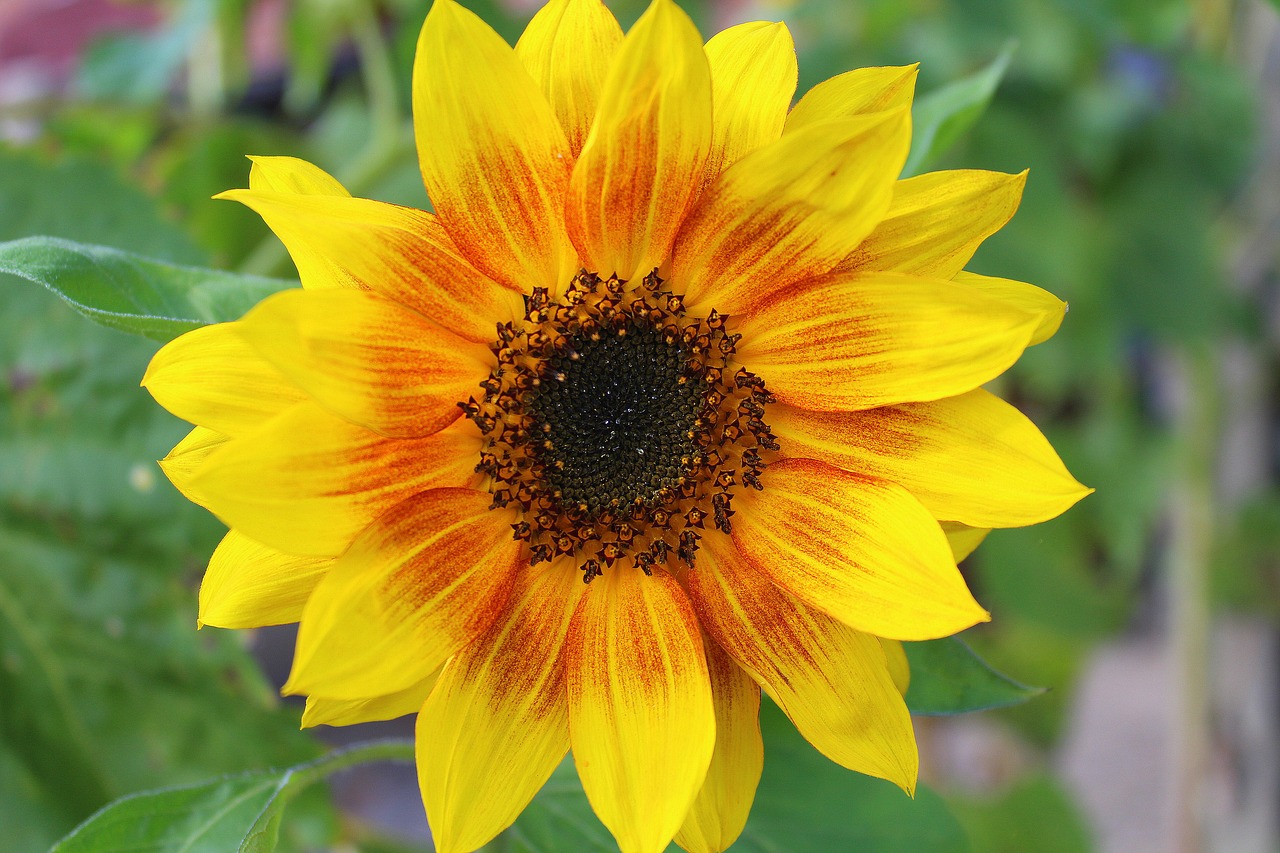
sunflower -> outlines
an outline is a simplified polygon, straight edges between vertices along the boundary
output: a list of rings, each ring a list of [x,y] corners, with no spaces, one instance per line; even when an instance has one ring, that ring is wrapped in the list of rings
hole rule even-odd
[[[535,15],[514,49],[454,0],[435,0],[419,38],[412,95],[418,152],[433,213],[352,197],[331,175],[292,157],[253,157],[248,188],[222,194],[257,211],[289,249],[304,286],[270,296],[236,322],[199,328],[158,352],[143,383],[168,410],[198,425],[161,464],[178,489],[229,525],[200,587],[200,624],[234,628],[301,622],[287,693],[307,695],[303,725],[355,723],[416,713],[419,784],[440,851],[475,850],[512,823],[570,749],[590,804],[626,853],[660,852],[672,838],[692,853],[725,850],[743,829],[761,770],[760,689],[767,691],[809,741],[837,764],[914,789],[918,756],[903,693],[909,676],[900,641],[944,637],[988,619],[955,565],[988,528],[1032,524],[1058,515],[1085,494],[1029,420],[981,387],[1058,328],[1065,304],[1032,285],[963,272],[976,247],[1014,214],[1026,176],[952,170],[897,180],[908,152],[915,67],[857,69],[819,84],[791,107],[797,76],[793,43],[783,24],[744,23],[703,42],[690,19],[669,0],[655,0],[626,36],[599,0],[552,0]]]

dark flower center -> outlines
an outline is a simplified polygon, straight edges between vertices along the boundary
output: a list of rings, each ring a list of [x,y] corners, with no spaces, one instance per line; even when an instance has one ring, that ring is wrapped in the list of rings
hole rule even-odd
[[[779,446],[762,417],[773,398],[760,378],[732,362],[738,337],[725,329],[728,318],[713,311],[705,318],[689,317],[678,294],[664,289],[655,271],[638,285],[582,271],[556,302],[540,287],[527,297],[523,322],[500,324],[492,348],[498,365],[481,385],[485,396],[458,404],[486,437],[476,470],[487,475],[494,508],[518,505],[522,519],[513,525],[514,537],[529,544],[531,564],[571,556],[589,581],[623,559],[647,573],[675,558],[690,568],[707,525],[730,533],[733,491],[742,486],[761,489],[760,475]]]
[[[596,339],[580,336],[568,340],[569,351],[546,360],[552,380],[543,382],[529,394],[524,408],[551,444],[538,454],[547,466],[547,482],[567,505],[582,505],[595,515],[606,507],[635,504],[654,506],[662,490],[676,488],[698,449],[693,437],[706,383],[688,375],[688,352],[677,342],[668,344],[659,330],[648,323],[630,320],[616,332]]]

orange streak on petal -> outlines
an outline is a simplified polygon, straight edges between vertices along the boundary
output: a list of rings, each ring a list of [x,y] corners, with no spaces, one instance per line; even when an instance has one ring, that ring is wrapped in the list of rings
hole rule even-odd
[[[888,206],[894,182],[908,153],[910,121],[905,109],[814,124],[757,149],[720,174],[700,196],[681,227],[672,254],[671,278],[685,286],[688,305],[712,307],[729,314],[749,313],[761,301],[789,285],[827,272],[873,230]]]
[[[712,137],[712,101],[710,73],[700,37],[689,17],[669,0],[655,0],[625,38],[606,78],[593,126],[573,170],[565,216],[570,237],[587,267],[604,275],[615,273],[624,278],[643,275],[664,263],[681,220],[700,184]]]
[[[575,763],[591,806],[625,853],[660,853],[678,830],[703,781],[714,750],[715,719],[706,660],[697,623],[684,592],[671,576],[659,570],[650,577],[635,569],[618,567],[591,582],[573,618],[566,649],[570,726]]]
[[[520,544],[511,538],[511,512],[489,510],[490,495],[471,489],[441,488],[410,497],[377,519],[337,562],[309,598],[302,617],[292,673],[284,689],[286,693],[313,693],[338,699],[364,699],[401,690],[422,679],[487,630],[499,618],[511,594],[513,576],[520,563]]]
[[[402,438],[427,435],[451,423],[457,416],[457,401],[466,400],[486,374],[491,356],[485,347],[465,340],[392,301],[367,291],[349,290],[289,291],[278,293],[261,302],[238,323],[240,333],[255,350],[330,411],[385,435]]]
[[[535,286],[556,287],[575,265],[564,229],[563,210],[572,159],[566,138],[549,104],[510,46],[477,16],[452,0],[435,0],[419,35],[413,75],[413,109],[419,161],[427,191],[445,229],[471,264],[494,280],[524,292]]]
[[[474,467],[480,447],[479,433],[470,422],[457,417],[453,425],[430,436],[416,439],[389,439],[329,414],[314,403],[304,403],[255,432],[230,444],[202,465],[190,483],[207,507],[237,529],[262,542],[291,553],[331,556],[341,553],[362,530],[378,516],[412,494],[441,486],[467,486],[476,482]]]
[[[418,721],[418,764],[422,793],[437,849],[443,853],[474,850],[487,842],[513,822],[563,758],[569,746],[568,706],[562,652],[575,604],[584,591],[580,572],[567,560],[545,567],[524,569],[515,576],[511,598],[488,632],[459,652],[446,667],[438,685],[421,710]]]
[[[576,158],[582,149],[594,119],[606,75],[623,39],[622,31],[609,9],[598,0],[551,0],[534,15],[516,46],[516,53],[551,105],[566,135],[572,156]]]
[[[777,461],[762,474],[763,492],[743,492],[733,526],[733,540],[743,558],[756,570],[805,603],[861,631],[903,640],[922,640],[951,635],[990,617],[974,600],[958,571],[938,522],[908,492],[895,484],[858,476],[815,460],[790,458]]]
[[[832,760],[848,768],[892,781],[909,792],[914,791],[919,762],[908,710],[893,681],[877,637],[857,631],[793,599],[744,562],[729,538],[718,534],[704,537],[697,569],[688,573],[687,587],[698,618],[710,636],[774,698],[807,740]]]
[[[732,845],[744,829],[763,767],[763,746],[759,723],[760,688],[727,654],[708,638],[704,637],[716,719],[716,746],[706,778],[676,837],[677,843],[690,853],[720,853]]]
[[[739,323],[743,337],[737,349],[740,360],[761,376],[779,399],[803,408],[835,411],[871,408],[905,402],[933,400],[967,392],[1000,374],[1019,358],[1040,319],[1018,308],[952,282],[891,273],[859,274],[835,274],[812,279],[773,294]]]
[[[981,388],[963,394],[925,403],[906,403],[861,411],[817,412],[781,405],[770,410],[770,421],[787,455],[817,459],[852,472],[895,482],[906,488],[940,520],[957,521],[975,527],[1008,527],[1037,523],[1057,516],[1089,492],[1067,472],[1053,448],[1034,425],[1015,408]]]
[[[337,269],[355,285],[373,291],[415,311],[468,340],[486,344],[494,338],[494,325],[517,316],[520,304],[518,291],[490,280],[465,260],[434,214],[373,200],[347,197],[323,197],[272,192],[233,190],[219,196],[241,202],[259,214],[288,248],[300,270],[314,266]]]
[[[779,138],[796,85],[798,71],[794,43],[785,23],[751,22],[728,28],[712,37],[705,46],[711,73],[713,96],[713,144],[705,167],[708,181],[751,152]]]

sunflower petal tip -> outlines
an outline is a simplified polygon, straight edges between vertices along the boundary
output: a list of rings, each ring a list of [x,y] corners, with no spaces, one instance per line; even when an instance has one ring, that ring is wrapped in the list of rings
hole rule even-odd
[[[672,0],[651,0],[651,3],[633,29],[638,28],[643,20],[651,17],[656,22],[660,22],[666,26],[686,24],[697,29],[688,14]]]
[[[308,692],[305,688],[300,685],[295,666],[295,671],[290,673],[286,681],[279,691],[282,697],[304,695]]]
[[[424,21],[420,36],[424,36],[434,27],[443,22],[456,22],[459,8],[455,0],[433,0]]]
[[[919,769],[918,754],[914,750],[907,754],[900,756],[901,764],[896,768],[897,772],[884,776],[885,779],[899,788],[911,799],[915,799],[918,783],[918,775]]]

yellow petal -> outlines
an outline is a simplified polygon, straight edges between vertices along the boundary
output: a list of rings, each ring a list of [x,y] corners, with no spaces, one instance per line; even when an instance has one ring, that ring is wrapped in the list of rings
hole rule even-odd
[[[912,401],[925,401],[965,393],[999,375],[1019,358],[1040,318],[962,285],[890,273],[834,275],[808,281],[777,294],[740,322],[739,360],[763,378],[778,399],[805,408],[821,410],[863,409]]]
[[[423,707],[417,722],[417,750],[420,785],[436,848],[441,853],[464,853],[478,849],[511,824],[542,786],[569,749],[568,705],[562,654],[574,606],[584,591],[581,575],[568,560],[549,567],[522,571],[514,580],[515,589],[506,609],[486,634],[459,652],[446,666],[437,687]]]
[[[315,199],[319,197],[350,197],[349,193],[335,178],[307,161],[291,157],[249,157],[252,162],[249,181],[251,191],[296,194]],[[361,285],[342,267],[333,263],[328,257],[307,251],[295,251],[295,246],[286,241],[285,246],[289,251],[304,288],[357,288]],[[214,197],[220,199],[235,198],[224,192]]]
[[[212,554],[200,587],[198,624],[226,628],[249,628],[298,622],[309,594],[332,564],[331,558],[292,555],[263,545],[235,530],[230,530]]]
[[[698,624],[683,591],[672,577],[660,569],[650,577],[634,569],[618,567],[595,579],[583,595],[573,619],[565,652],[571,735],[575,763],[590,804],[625,853],[661,853],[682,823],[707,772],[715,743],[715,719],[707,666]]]
[[[704,637],[716,722],[716,741],[711,763],[702,786],[675,839],[678,844],[690,853],[721,853],[735,842],[745,826],[763,766],[763,747],[759,723],[759,688],[749,675],[737,666],[726,652]]]
[[[737,497],[731,535],[739,553],[754,569],[803,602],[859,630],[893,639],[920,640],[949,636],[990,617],[974,600],[955,564],[939,524],[906,490],[889,482],[858,476],[811,459],[784,459],[771,464],[762,476],[763,492],[746,490]]]
[[[287,694],[316,694],[337,699],[367,699],[398,691],[426,678],[450,657],[491,627],[508,600],[521,546],[511,535],[512,512],[489,509],[489,493],[468,489],[437,489],[411,497],[382,516],[340,557],[309,598],[301,620],[292,672],[283,690]]]
[[[313,403],[303,403],[251,434],[238,439],[202,465],[193,478],[192,487],[201,498],[200,502],[236,529],[261,542],[290,553],[324,556],[340,554],[358,533],[383,512],[414,493],[441,486],[463,486],[476,482],[474,468],[481,444],[477,429],[461,417],[449,428],[421,439],[388,439],[328,413]]]
[[[222,323],[199,328],[175,338],[158,351],[149,364],[142,383],[161,406],[180,418],[231,436],[251,431],[267,420],[306,398],[305,393],[254,350],[240,334],[238,323]]]
[[[908,403],[862,411],[813,412],[780,405],[770,410],[769,421],[788,455],[815,458],[857,474],[888,480],[902,485],[937,518],[980,528],[1022,526],[1041,522],[1059,515],[1090,492],[1070,475],[1052,447],[1035,426],[1015,408],[981,388],[965,394],[925,403]]]
[[[257,212],[285,244],[301,270],[308,263],[339,270],[351,284],[374,291],[433,320],[468,340],[487,343],[495,338],[495,325],[521,315],[520,292],[497,284],[476,271],[460,254],[434,215],[413,209],[366,199],[241,190],[231,190],[218,197],[239,201]]]
[[[713,94],[713,142],[706,166],[707,177],[714,177],[747,154],[779,138],[796,85],[798,71],[794,43],[786,26],[782,23],[752,22],[728,28],[714,36],[706,43],[705,50],[710,68]]]
[[[622,42],[622,31],[613,15],[600,0],[551,0],[535,14],[516,45],[516,53],[551,106],[565,133],[572,156],[576,157],[582,149],[594,118],[607,72]]]
[[[458,416],[457,402],[471,396],[488,372],[486,361],[492,358],[485,347],[469,342],[393,302],[369,292],[353,290],[291,291],[280,292],[259,303],[238,324],[239,332],[255,350],[330,411],[385,435],[405,437],[428,435],[451,423]]]
[[[795,600],[743,562],[729,538],[715,533],[702,539],[697,568],[687,574],[687,587],[698,618],[713,640],[729,653],[766,690],[791,719],[801,734],[828,758],[849,769],[890,780],[910,793],[914,790],[919,762],[908,710],[891,677],[885,655],[876,637],[857,631]]]
[[[418,39],[413,78],[414,126],[421,169],[429,196],[446,231],[473,266],[494,280],[524,292],[537,285],[552,289],[572,275],[576,262],[564,233],[563,210],[572,158],[565,136],[549,104],[510,46],[481,19],[452,0],[434,0]]]
[[[962,271],[952,277],[954,282],[975,288],[987,295],[1040,317],[1040,322],[1032,336],[1029,345],[1039,344],[1053,336],[1061,325],[1067,310],[1067,303],[1059,299],[1051,293],[1034,285],[1009,279],[990,277]]]
[[[897,67],[871,67],[852,70],[821,82],[808,91],[786,118],[785,132],[789,133],[815,122],[877,112],[911,106],[918,69],[918,65]]]
[[[836,267],[838,271],[895,271],[916,275],[950,279],[966,265],[982,242],[1001,228],[1013,216],[1019,205],[1027,173],[1013,175],[986,171],[962,170],[933,172],[897,182],[889,209],[876,229]]]
[[[880,643],[885,655],[889,671],[895,685],[905,698],[910,684],[910,665],[901,641],[884,638],[880,638]]]
[[[573,170],[566,212],[569,233],[586,267],[603,275],[615,273],[624,279],[646,274],[665,260],[683,215],[700,184],[712,137],[710,74],[700,36],[687,15],[669,0],[654,0],[626,36],[606,78],[595,121]]]
[[[909,114],[903,110],[813,124],[753,152],[722,173],[700,196],[679,233],[672,260],[671,279],[685,287],[687,303],[714,307],[723,313],[737,314],[785,286],[827,272],[871,231],[888,207],[893,184],[905,160],[909,143]]]
[[[249,156],[252,163],[249,179],[250,189],[260,191],[297,194],[311,196],[351,196],[337,179],[310,162],[293,157],[283,156]]]
[[[386,695],[368,699],[354,700],[338,700],[312,695],[307,698],[301,721],[301,728],[310,728],[318,725],[343,726],[367,722],[391,720],[418,712],[433,688],[440,673],[438,671],[402,690]]]
[[[942,521],[941,526],[951,548],[953,557],[958,564],[975,551],[991,531],[989,528],[974,528],[955,522]]]
[[[202,427],[196,427],[182,439],[159,464],[163,472],[184,497],[196,504],[207,507],[208,502],[202,489],[192,483],[212,454],[226,446],[232,440],[224,434]]]

